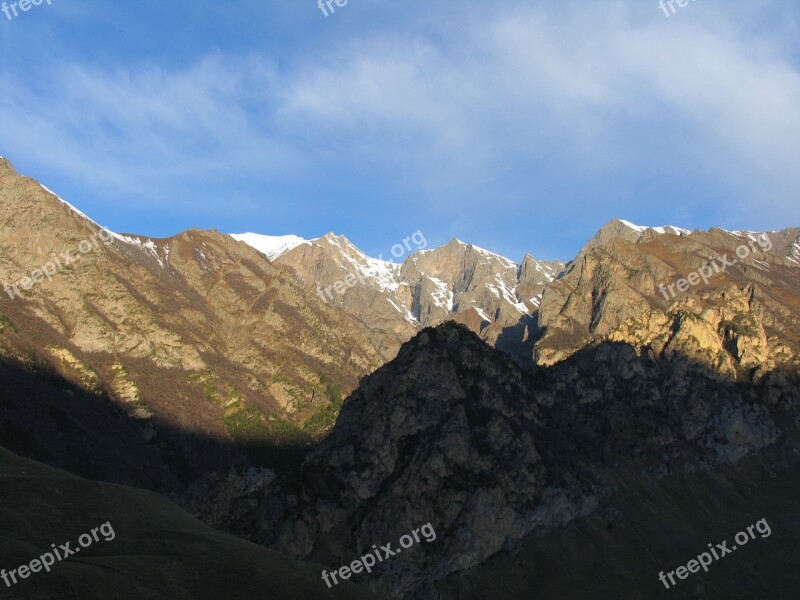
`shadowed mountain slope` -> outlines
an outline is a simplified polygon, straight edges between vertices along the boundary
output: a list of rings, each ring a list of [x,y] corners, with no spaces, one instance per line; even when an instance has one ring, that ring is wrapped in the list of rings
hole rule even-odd
[[[774,471],[769,465],[782,462],[780,445],[752,458],[746,458],[733,467],[721,466],[693,473],[677,473],[663,478],[658,486],[648,485],[633,472],[620,471],[614,479],[618,491],[602,502],[593,515],[577,519],[561,530],[525,540],[514,552],[501,552],[476,568],[449,576],[437,586],[441,600],[492,600],[500,597],[509,600],[617,599],[634,600],[686,599],[703,600],[750,600],[755,599],[792,600],[800,587],[800,574],[796,567],[800,546],[800,525],[796,516],[800,511],[800,466],[795,462],[791,468]],[[714,545],[727,541],[729,550],[736,544],[734,535],[765,518],[771,531],[765,536],[755,530],[755,538],[732,553],[712,562],[706,574],[701,570],[683,580],[673,575],[677,585],[666,588],[658,577],[684,565]]]
[[[242,486],[234,474],[207,477],[191,489],[186,503],[207,521],[293,555],[335,565],[375,543],[396,539],[429,521],[438,533],[437,542],[420,546],[380,566],[379,579],[364,580],[364,584],[403,598],[431,598],[436,581],[479,564],[501,551],[514,551],[525,538],[553,533],[574,520],[594,513],[604,500],[623,488],[619,474],[630,473],[634,481],[655,489],[663,477],[676,472],[706,471],[735,463],[781,441],[783,450],[769,465],[777,472],[797,462],[800,415],[800,390],[796,373],[776,371],[753,383],[733,381],[688,358],[657,359],[622,343],[608,343],[582,350],[560,364],[527,372],[460,325],[448,324],[422,332],[402,348],[397,358],[369,376],[346,402],[332,434],[310,452],[299,471],[285,477],[262,477],[256,486]]]
[[[91,482],[16,456],[0,447],[0,565],[6,570],[15,569],[51,550],[51,544],[71,543],[71,549],[79,548],[78,537],[108,522],[113,532],[53,566],[51,572],[31,573],[10,588],[0,581],[0,598],[19,600],[178,600],[216,600],[220,598],[246,600],[266,597],[300,600],[311,598],[369,599],[378,597],[347,582],[329,591],[320,578],[321,567],[297,562],[275,552],[212,529],[200,523],[157,494],[116,485]]]

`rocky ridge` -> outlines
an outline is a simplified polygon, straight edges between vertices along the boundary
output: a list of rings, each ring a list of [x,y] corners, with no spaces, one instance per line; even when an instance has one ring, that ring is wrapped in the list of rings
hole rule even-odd
[[[589,344],[605,341],[622,341],[660,356],[681,353],[731,377],[748,378],[772,371],[776,365],[797,367],[800,348],[800,264],[794,256],[800,239],[800,227],[776,232],[729,232],[719,229],[691,232],[674,228],[641,228],[616,219],[603,229],[567,267],[562,277],[546,287],[537,317],[540,333],[533,352],[533,361],[539,365],[555,364]],[[710,268],[712,276],[682,291],[674,284],[713,263],[720,269]],[[743,247],[748,251],[744,258],[736,258],[736,252]],[[722,263],[723,257],[737,262],[729,267]]]
[[[192,487],[185,503],[204,520],[289,554],[333,565],[342,564],[376,543],[396,539],[413,528],[430,521],[438,535],[438,543],[418,546],[380,567],[378,578],[368,581],[373,588],[399,598],[436,598],[435,581],[469,568],[502,551],[513,551],[525,537],[546,534],[594,511],[616,488],[614,476],[620,469],[637,469],[640,478],[653,486],[670,473],[732,465],[785,438],[797,449],[800,400],[797,373],[774,372],[757,383],[737,383],[678,353],[665,360],[637,352],[627,344],[609,342],[582,350],[556,366],[525,371],[460,325],[450,323],[420,333],[400,350],[398,357],[367,378],[345,404],[333,433],[311,452],[300,469],[286,478],[267,472],[250,472],[248,486],[242,483],[243,474],[212,475]]]
[[[307,291],[290,272],[271,264],[252,248],[215,231],[191,230],[163,240],[108,232],[35,181],[17,174],[6,160],[0,161],[0,281],[7,286],[0,296],[0,353],[5,360],[55,371],[93,393],[103,395],[126,412],[148,442],[159,445],[169,429],[220,440],[242,447],[305,443],[322,435],[332,424],[344,396],[354,389],[359,379],[383,363],[357,322]],[[25,281],[50,262],[56,272],[35,282]],[[69,253],[71,265],[63,258],[56,269],[54,259]],[[13,426],[25,430],[29,424],[15,422]],[[35,429],[26,434],[37,438]]]
[[[330,233],[318,239],[304,240],[296,236],[271,237],[254,234],[237,234],[232,237],[252,245],[276,264],[292,267],[302,282],[315,291],[326,302],[341,309],[361,322],[385,360],[393,358],[401,345],[422,328],[453,320],[465,324],[489,343],[519,355],[515,342],[527,341],[527,324],[532,323],[545,286],[558,276],[565,264],[538,260],[527,254],[521,264],[457,239],[437,248],[414,251],[402,264],[369,257],[345,237]]]

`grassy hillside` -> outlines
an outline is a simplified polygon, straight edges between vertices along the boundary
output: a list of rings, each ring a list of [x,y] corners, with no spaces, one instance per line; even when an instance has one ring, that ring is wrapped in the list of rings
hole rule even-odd
[[[51,573],[37,572],[10,588],[0,581],[0,598],[20,600],[127,600],[156,599],[160,600],[277,599],[338,598],[352,600],[378,598],[371,593],[351,585],[342,585],[328,591],[321,578],[321,567],[297,562],[277,553],[206,527],[159,495],[119,485],[91,482],[22,458],[0,447],[0,568],[11,570],[68,541],[75,547],[79,536],[109,521],[116,535],[112,541],[101,540],[53,566]]]

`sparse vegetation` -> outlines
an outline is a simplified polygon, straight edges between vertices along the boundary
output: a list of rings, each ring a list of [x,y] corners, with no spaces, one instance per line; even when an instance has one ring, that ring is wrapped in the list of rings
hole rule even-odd
[[[298,425],[292,421],[280,418],[276,418],[270,421],[271,430],[269,442],[281,446],[301,446],[308,445],[312,440],[308,433]]]
[[[8,317],[4,315],[0,315],[0,334],[5,333],[6,328],[16,333],[19,332],[13,323]]]
[[[112,370],[116,371],[119,375],[123,376],[127,376],[130,374],[129,369],[125,365],[118,361],[112,366]]]
[[[320,437],[327,433],[334,425],[343,405],[344,399],[342,392],[337,385],[333,383],[323,374],[320,378],[320,383],[325,386],[325,392],[328,396],[329,402],[326,406],[313,414],[306,422],[302,428],[313,437]]]
[[[226,414],[224,418],[224,423],[227,433],[239,444],[248,444],[264,442],[267,437],[267,431],[265,425],[265,419],[263,413],[258,408],[250,407],[244,407]]]
[[[723,329],[727,329],[739,336],[758,337],[759,333],[758,323],[752,314],[743,312],[741,313],[737,313],[733,320],[729,320],[723,321],[721,325]]]
[[[218,390],[214,384],[213,377],[210,373],[206,372],[206,373],[187,373],[187,379],[192,382],[202,384],[205,398],[211,402],[215,402],[218,394]]]

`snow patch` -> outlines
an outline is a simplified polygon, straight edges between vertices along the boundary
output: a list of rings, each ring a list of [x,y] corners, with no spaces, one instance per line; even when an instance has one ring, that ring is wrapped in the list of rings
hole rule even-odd
[[[453,312],[454,300],[454,295],[445,282],[434,277],[425,275],[429,280],[433,282],[436,287],[435,291],[430,294],[436,306],[444,309],[449,313]]]
[[[645,231],[649,228],[634,224],[626,220],[621,219],[620,222],[627,227],[634,230],[635,231],[640,233]]]
[[[495,274],[495,284],[485,283],[486,287],[499,299],[503,299],[510,304],[517,310],[523,314],[529,313],[525,304],[517,300],[516,292],[516,288],[510,288],[503,280],[501,274]]]
[[[476,306],[471,307],[474,308],[481,318],[489,322],[493,322],[491,318],[480,308],[480,307]]]
[[[311,243],[309,241],[296,235],[270,236],[253,233],[244,233],[242,234],[229,234],[235,240],[243,242],[264,254],[268,257],[270,261],[274,261],[282,255],[303,244]]]
[[[800,258],[800,243],[794,242],[791,249],[787,254],[786,258],[790,261],[796,264],[800,264],[800,260],[797,259]]]
[[[667,233],[679,236],[684,235],[689,235],[691,232],[685,229],[669,225],[661,227],[653,227],[637,225],[626,220],[620,219],[622,224],[638,233],[642,233],[648,230],[651,230],[661,235],[667,234]]]
[[[68,207],[72,211],[98,228],[105,231],[115,239],[129,243],[131,238],[127,238],[110,230],[107,228],[99,224],[74,206],[62,198],[57,194],[39,182],[40,187],[53,196],[59,201]]]
[[[419,322],[410,311],[405,311],[398,306],[393,300],[387,298],[386,300],[391,304],[393,308],[403,315],[405,319],[414,324],[419,325]]]
[[[144,242],[142,239],[124,235],[113,234],[115,238],[127,244],[135,246],[154,257],[161,267],[165,267],[164,263],[153,240],[148,238]]]

